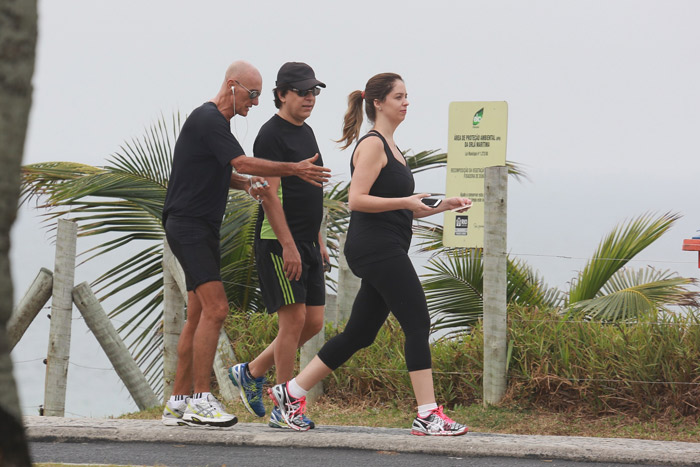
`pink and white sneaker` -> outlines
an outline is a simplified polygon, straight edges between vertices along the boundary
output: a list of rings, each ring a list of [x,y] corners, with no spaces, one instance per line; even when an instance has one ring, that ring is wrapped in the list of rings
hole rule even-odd
[[[452,420],[443,413],[443,405],[431,411],[427,417],[422,418],[418,416],[414,419],[412,426],[411,434],[419,436],[457,436],[466,434],[469,428]]]

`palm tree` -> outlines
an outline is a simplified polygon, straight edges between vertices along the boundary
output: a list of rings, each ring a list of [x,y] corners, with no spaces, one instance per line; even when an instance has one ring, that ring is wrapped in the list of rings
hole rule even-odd
[[[625,269],[625,265],[636,255],[664,234],[680,216],[668,213],[659,216],[643,215],[617,227],[603,239],[593,257],[574,281],[568,294],[549,286],[523,262],[508,258],[507,279],[508,303],[531,306],[557,308],[566,313],[584,318],[610,321],[635,320],[648,313],[669,312],[675,307],[697,307],[699,294],[688,289],[696,280],[682,277],[669,271],[660,271],[649,267],[637,270]],[[483,316],[483,265],[479,250],[449,249],[442,247],[442,227],[433,225],[421,225],[416,234],[421,239],[422,250],[434,252],[423,281],[434,330],[447,330],[449,334],[463,331]]]

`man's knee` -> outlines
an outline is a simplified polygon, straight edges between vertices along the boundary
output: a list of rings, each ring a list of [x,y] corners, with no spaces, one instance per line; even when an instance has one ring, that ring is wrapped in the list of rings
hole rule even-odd
[[[202,310],[203,316],[205,316],[208,321],[217,323],[222,324],[228,315],[229,311],[228,302],[217,302],[210,305]]]
[[[307,315],[305,319],[305,323],[304,328],[305,334],[310,334],[308,335],[313,336],[319,333],[323,327],[324,318],[322,314],[319,316],[311,315]]]
[[[300,335],[306,324],[306,314],[304,304],[294,304],[292,305],[287,305],[280,308],[277,312],[278,316],[279,328],[280,333]]]

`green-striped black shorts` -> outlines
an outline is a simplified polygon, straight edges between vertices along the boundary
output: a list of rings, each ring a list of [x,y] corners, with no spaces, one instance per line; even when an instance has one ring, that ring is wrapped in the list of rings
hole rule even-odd
[[[317,242],[295,242],[302,261],[302,274],[299,280],[290,280],[285,277],[283,266],[283,250],[281,245],[277,240],[259,239],[256,243],[256,263],[261,291],[268,313],[273,313],[283,306],[296,303],[303,303],[309,306],[325,306],[325,280],[322,256]]]

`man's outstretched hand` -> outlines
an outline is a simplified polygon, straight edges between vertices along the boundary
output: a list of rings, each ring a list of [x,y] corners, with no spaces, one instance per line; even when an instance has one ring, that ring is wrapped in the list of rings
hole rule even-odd
[[[319,155],[318,153],[311,157],[295,164],[295,175],[313,185],[322,187],[324,183],[329,181],[330,177],[330,169],[328,168],[316,165],[313,163],[318,159]]]

